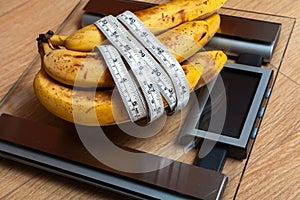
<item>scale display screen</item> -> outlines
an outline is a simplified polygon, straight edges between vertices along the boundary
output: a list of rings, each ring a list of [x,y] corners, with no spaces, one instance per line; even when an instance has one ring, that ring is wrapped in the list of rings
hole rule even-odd
[[[221,75],[217,80],[212,91],[212,96],[218,97],[218,93],[220,93],[219,100],[217,99],[214,106],[214,111],[211,112],[212,104],[210,97],[204,109],[211,111],[204,114],[207,116],[202,116],[203,119],[209,119],[211,115],[220,115],[221,113],[219,112],[218,105],[226,105],[226,115],[223,127],[221,134],[227,136],[236,138],[240,138],[241,133],[251,107],[252,102],[256,93],[259,83],[261,79],[262,75],[259,73],[248,71],[229,68],[224,68],[221,73]],[[201,124],[200,122],[199,128],[207,131],[207,127],[205,127],[207,120],[203,120]],[[223,81],[225,92],[220,92],[220,81]],[[217,132],[214,128],[214,126],[212,126],[210,131]],[[223,95],[227,95],[225,99]]]
[[[229,151],[230,156],[239,159],[244,159],[248,153],[251,144],[256,136],[255,132],[258,128],[260,119],[264,108],[264,102],[268,97],[268,93],[273,73],[270,69],[228,62],[222,70],[219,76],[200,91],[197,99],[199,107],[198,111],[191,111],[182,130],[179,140],[184,144],[191,141],[192,137],[195,140],[201,139],[215,141],[219,144],[225,145],[234,150]],[[193,110],[198,110],[194,108]]]

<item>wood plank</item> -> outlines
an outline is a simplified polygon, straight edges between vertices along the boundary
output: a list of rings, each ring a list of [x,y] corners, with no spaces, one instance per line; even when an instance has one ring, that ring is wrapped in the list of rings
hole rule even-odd
[[[61,200],[70,199],[125,199],[123,200],[130,199],[119,194],[113,193],[106,190],[95,187],[75,181],[70,179],[44,172],[36,176],[31,179],[25,184],[8,194],[3,199],[30,199],[34,200],[45,199],[49,200],[53,199],[63,199]]]
[[[37,171],[35,169],[28,167],[24,167],[24,165],[11,161],[4,159],[0,158],[0,181],[1,185],[0,194],[0,199],[1,199],[6,195],[17,188],[18,188],[25,184],[31,179],[35,176],[37,175]]]
[[[4,0],[0,0],[0,6],[1,4],[0,11],[0,17],[7,14],[7,13],[11,12],[18,7],[23,6],[21,5],[25,4],[31,0],[9,0],[11,1]]]
[[[300,84],[300,72],[299,55],[298,55],[300,51],[300,42],[299,38],[300,30],[299,21],[296,21],[297,25],[294,29],[293,34],[289,43],[289,47],[287,50],[286,55],[283,61],[282,68],[279,70],[283,73],[298,84],[299,86]],[[300,17],[300,16],[297,18],[298,20]]]
[[[245,0],[241,1],[235,0],[227,0],[227,1],[224,6],[224,7],[228,7],[232,8],[237,9],[252,11],[260,13],[266,13],[285,16],[295,17],[299,17],[300,15],[297,9],[299,6],[299,2],[292,0],[287,0],[283,2],[282,0],[263,0],[259,1]]]
[[[0,31],[1,45],[0,55],[1,65],[1,71],[0,80],[6,80],[1,83],[0,94],[0,100],[11,86],[17,79],[29,64],[37,53],[37,49],[35,40],[38,35],[50,29],[56,30],[58,27],[78,2],[78,0],[69,1],[69,4],[64,1],[55,0],[51,1],[51,6],[49,6],[49,2],[36,0],[32,0],[24,4],[23,4],[15,9],[0,17],[0,21],[1,27],[5,27],[5,31]]]
[[[1,44],[0,56],[1,64],[1,71],[0,78],[1,82],[0,93],[0,100],[32,60],[37,53],[36,47],[35,38],[41,31],[47,30],[49,26],[56,30],[62,21],[75,6],[79,2],[76,0],[67,2],[55,0],[51,2],[55,5],[50,6],[46,1],[5,1],[1,0],[1,9],[0,22],[3,28],[0,32]],[[24,184],[37,174],[37,170],[5,159],[0,159],[0,179],[1,185],[0,194],[0,198]],[[41,15],[47,15],[51,16],[51,20],[48,18],[41,19]],[[32,26],[28,26],[29,23]]]
[[[300,199],[300,152],[299,148],[300,142],[300,129],[298,128],[287,138],[279,145],[275,147],[270,151],[262,158],[256,162],[249,168],[246,171],[246,173],[242,181],[241,187],[238,193],[237,199],[291,199]]]

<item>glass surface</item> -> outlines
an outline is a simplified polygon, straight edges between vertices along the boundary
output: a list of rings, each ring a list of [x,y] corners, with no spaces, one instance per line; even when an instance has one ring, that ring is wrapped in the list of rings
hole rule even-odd
[[[191,164],[193,163],[198,153],[196,149],[184,147],[176,142],[176,138],[179,130],[182,124],[182,119],[189,113],[188,106],[184,110],[171,116],[168,116],[164,125],[161,130],[152,137],[144,138],[139,138],[122,133],[118,131],[118,127],[111,126],[103,128],[109,140],[118,145],[123,147],[145,152],[176,160],[184,163]],[[48,112],[38,101],[35,97],[32,85],[35,75],[39,70],[41,66],[41,62],[38,55],[28,67],[0,103],[0,114],[4,113],[23,118],[39,123],[46,124],[64,130],[68,130],[72,124],[57,117]],[[252,19],[264,20],[282,24],[282,28],[278,42],[272,59],[270,63],[264,65],[263,67],[274,70],[274,84],[282,62],[294,25],[295,19],[287,17],[263,14],[225,8],[221,8],[218,12],[233,16],[240,16]],[[83,13],[82,8],[85,6],[81,3],[66,20],[63,24],[58,32],[62,35],[68,35],[79,28],[79,22]],[[223,171],[229,178],[229,180],[237,177],[241,177],[246,166],[247,159],[241,161],[228,158],[226,162]],[[229,182],[227,187],[238,189],[238,182]],[[61,139],[66,138],[70,132],[66,131]],[[56,139],[61,142],[60,138]],[[229,61],[235,62],[233,59]]]

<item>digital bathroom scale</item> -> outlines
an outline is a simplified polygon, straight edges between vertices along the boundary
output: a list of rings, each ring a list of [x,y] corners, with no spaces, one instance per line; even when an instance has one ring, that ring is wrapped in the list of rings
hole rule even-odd
[[[140,174],[120,172],[110,168],[104,165],[95,158],[86,150],[77,134],[74,125],[70,124],[62,129],[44,124],[34,122],[3,113],[0,117],[0,156],[4,157],[58,174],[72,178],[97,186],[105,188],[140,199],[184,199],[188,198],[209,199],[219,199],[223,193],[227,180],[227,176],[219,172],[191,165],[186,164],[173,160],[171,165],[156,171]],[[263,113],[263,100],[268,97],[269,93],[268,86],[272,76],[272,71],[261,68],[252,67],[236,64],[228,63],[221,75],[225,81],[228,107],[229,111],[226,116],[224,131],[219,137],[218,142],[228,145],[230,153],[234,157],[242,158],[247,153],[256,135],[256,122]],[[244,91],[247,89],[245,96],[245,101],[238,109],[242,109],[243,117],[233,127],[230,122],[235,118],[234,113],[231,108],[232,104],[235,105],[236,95],[232,98],[228,96],[240,89]],[[215,138],[213,130],[207,134],[203,134],[204,130],[195,126],[194,128],[195,132],[189,132],[184,137],[193,137],[207,139]],[[235,84],[242,80],[245,82],[251,82],[249,85],[245,84]],[[183,174],[176,176],[170,174],[170,170],[174,173]],[[86,134],[92,128],[86,127]],[[165,159],[154,155],[150,155],[159,159]],[[214,85],[214,89],[218,84],[217,80]],[[185,184],[171,184],[174,183],[184,183]],[[239,93],[238,97],[243,96]],[[232,82],[227,80],[236,80]],[[196,179],[193,177],[202,177]],[[197,185],[202,187],[193,187]]]

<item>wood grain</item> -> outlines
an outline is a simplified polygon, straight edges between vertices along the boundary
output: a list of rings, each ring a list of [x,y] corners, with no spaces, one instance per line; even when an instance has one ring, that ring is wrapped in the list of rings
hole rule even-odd
[[[300,199],[300,175],[300,154],[299,150],[300,140],[300,132],[299,128],[300,120],[300,86],[300,59],[297,54],[300,50],[300,42],[298,36],[300,32],[300,26],[297,21],[286,52],[280,52],[285,54],[275,86],[264,118],[244,175],[240,183],[240,180],[247,160],[239,161],[232,159],[227,159],[223,172],[229,176],[229,181],[223,199],[233,199],[239,186],[236,199]],[[0,0],[0,37],[1,43],[0,58],[1,62],[0,85],[0,100],[11,86],[37,54],[35,39],[37,35],[50,29],[56,30],[76,4],[78,0],[56,0],[48,1],[26,0],[14,0],[10,1]],[[42,171],[0,158],[0,199],[127,199],[117,194]],[[228,0],[225,7],[286,16],[300,20],[300,5],[298,1],[292,0],[265,0],[259,1],[245,0],[241,1],[235,0]],[[74,14],[61,33],[67,35],[79,28],[82,11]],[[188,156],[180,158],[181,162],[191,163],[197,152],[189,152]],[[14,107],[14,103],[10,102],[11,109],[17,110],[21,113],[24,108],[31,104],[26,104]],[[142,145],[136,141],[130,141],[130,145],[134,145],[138,148],[151,148],[146,145]],[[83,0],[80,8],[81,10],[88,0]],[[29,99],[34,95],[25,91]],[[165,2],[155,0],[148,2]],[[33,113],[22,113],[26,116]],[[281,63],[280,59],[273,62]],[[289,37],[289,35],[282,35],[282,37]],[[36,105],[35,109],[41,109]],[[31,86],[29,81],[27,87]],[[285,44],[278,44],[284,47]],[[158,141],[163,139],[158,137]]]
[[[17,189],[18,188],[25,184],[31,179],[35,176],[37,175],[36,171],[31,168],[27,167],[24,168],[24,166],[20,164],[10,161],[4,159],[0,159],[0,180],[1,184],[0,195],[0,199],[11,193]]]
[[[6,195],[3,199],[31,199],[35,200],[43,199],[47,199],[51,200],[58,199],[64,200],[69,199],[130,199],[128,198],[116,193],[109,193],[105,190],[74,181],[66,178],[55,175],[48,173],[42,172],[29,180],[24,184],[23,184],[12,192]]]
[[[31,0],[21,0],[23,1],[15,0],[8,1],[4,0],[0,0],[0,6],[1,4],[0,12],[0,16],[2,16],[6,15],[10,12],[14,12],[14,8],[15,9],[25,4]]]
[[[240,189],[238,197],[242,199],[299,199],[300,195],[300,152],[299,148],[300,142],[300,129],[294,131],[291,135],[286,138],[278,145],[271,150],[260,159],[252,165],[247,169],[246,174],[242,181],[242,186]]]
[[[37,53],[36,43],[35,40],[39,33],[47,32],[50,29],[55,31],[58,27],[71,11],[77,3],[79,1],[72,1],[67,4],[63,1],[54,0],[51,5],[45,1],[32,0],[30,1],[23,1],[25,2],[19,1],[19,4],[14,4],[10,11],[0,17],[0,23],[3,30],[0,32],[1,46],[0,54],[3,55],[1,62],[1,77],[4,77],[4,80],[10,80],[1,82],[0,95],[1,99],[11,86],[13,82],[17,79],[29,64]],[[6,3],[1,5],[1,10],[10,10],[10,4]]]

